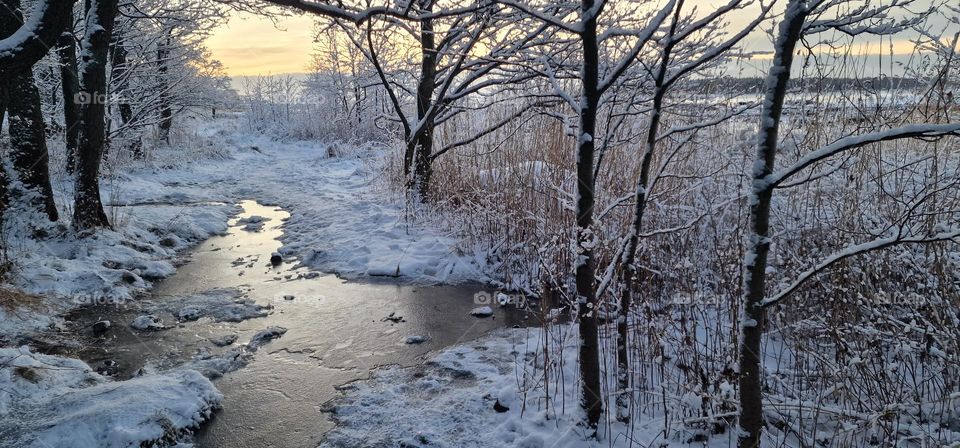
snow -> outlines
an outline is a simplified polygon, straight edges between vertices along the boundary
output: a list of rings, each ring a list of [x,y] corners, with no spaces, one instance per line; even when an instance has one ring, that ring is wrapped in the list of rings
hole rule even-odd
[[[136,377],[125,381],[113,381],[96,373],[86,364],[78,360],[34,353],[24,348],[0,348],[0,434],[4,434],[5,446],[44,447],[78,446],[117,447],[141,446],[163,441],[169,442],[208,419],[223,398],[211,382],[194,370],[179,370],[168,373]]]
[[[408,344],[420,344],[425,342],[429,339],[427,337],[418,335],[411,335],[406,338],[405,343]]]
[[[271,219],[261,216],[256,215],[248,217],[237,220],[237,225],[242,225],[243,230],[248,231],[254,232],[258,232],[262,230],[266,223]]]
[[[166,328],[163,323],[162,319],[154,315],[142,315],[137,317],[136,317],[130,325],[134,329],[143,331],[150,330],[162,330]]]
[[[13,309],[0,308],[0,339],[15,340],[24,335],[60,324],[56,316],[79,306],[98,304],[121,304],[150,288],[155,280],[171,276],[175,271],[174,262],[179,253],[206,238],[226,231],[228,217],[237,210],[233,205],[124,207],[116,216],[123,216],[116,230],[105,229],[89,235],[78,235],[61,223],[48,223],[25,210],[24,204],[16,203],[11,205],[15,210],[6,221],[6,234],[10,235],[7,250],[15,264],[10,275],[12,286],[27,293],[43,297],[33,308],[17,307]],[[28,237],[39,232],[46,236],[36,239]]]
[[[320,447],[388,446],[437,447],[570,447],[687,446],[689,433],[677,431],[664,441],[662,419],[643,416],[627,439],[628,429],[619,422],[610,422],[609,433],[602,434],[602,440],[589,439],[586,429],[579,425],[584,417],[579,406],[576,363],[566,362],[562,374],[567,386],[550,399],[549,407],[543,399],[543,391],[535,386],[542,378],[542,359],[537,353],[544,336],[541,329],[502,329],[472,343],[455,346],[436,353],[423,365],[408,368],[389,366],[376,371],[369,380],[355,382],[341,388],[344,394],[325,407],[337,424]],[[563,357],[571,360],[577,357],[576,326],[564,326],[551,342],[554,347],[562,347]],[[700,446],[729,446],[736,441],[728,433],[711,438]]]
[[[244,297],[241,291],[234,289],[214,289],[202,293],[179,296],[169,296],[156,299],[147,299],[142,301],[141,308],[157,315],[168,315],[180,322],[197,320],[203,318],[207,318],[215,322],[237,322],[266,316],[272,311],[272,306],[257,304],[254,300]]]
[[[488,317],[493,315],[493,309],[489,306],[481,306],[471,310],[470,314],[476,317]]]
[[[40,38],[37,33],[40,29],[49,6],[49,2],[37,2],[23,25],[12,34],[0,40],[0,58],[9,59],[32,42]]]
[[[254,354],[264,345],[286,333],[287,329],[282,327],[270,326],[258,332],[244,345],[232,348],[220,354],[216,354],[205,350],[198,354],[192,359],[181,367],[198,371],[204,376],[211,379],[215,379],[246,366],[252,359]],[[237,335],[228,335],[212,341],[216,346],[230,346],[237,340]]]
[[[407,218],[408,212],[402,198],[393,198],[391,194],[382,190],[387,149],[374,147],[343,149],[338,157],[330,157],[325,144],[314,142],[280,141],[244,130],[236,119],[224,118],[198,128],[199,140],[208,139],[223,150],[224,157],[220,160],[192,163],[173,170],[153,171],[145,170],[131,174],[120,192],[122,201],[131,203],[175,200],[179,203],[197,203],[206,201],[237,202],[250,199],[284,208],[292,215],[283,225],[284,233],[280,253],[284,259],[296,258],[301,265],[320,271],[335,273],[347,278],[367,276],[398,276],[411,281],[427,283],[456,283],[489,278],[482,272],[482,255],[456,253],[456,238],[419,225]]]

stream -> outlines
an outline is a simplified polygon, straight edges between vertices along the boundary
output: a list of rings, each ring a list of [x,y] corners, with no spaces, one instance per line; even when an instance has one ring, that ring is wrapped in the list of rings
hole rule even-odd
[[[279,249],[285,210],[244,200],[242,213],[231,221],[228,234],[211,238],[194,248],[176,274],[160,282],[145,298],[119,306],[111,305],[84,308],[70,316],[73,343],[54,350],[83,359],[96,369],[122,379],[136,374],[141,368],[166,369],[182,364],[201,351],[223,352],[211,341],[236,334],[237,344],[247,341],[255,333],[269,326],[286,327],[287,333],[260,349],[250,364],[213,381],[224,395],[223,408],[194,435],[200,447],[315,447],[334,425],[320,409],[339,394],[337,387],[368,376],[375,367],[389,364],[412,365],[422,361],[426,353],[476,338],[497,327],[526,325],[525,314],[509,307],[495,307],[492,318],[471,317],[476,292],[489,289],[483,285],[425,286],[390,278],[371,278],[355,282],[297,267],[296,260],[287,260],[276,266],[270,263],[271,254]],[[271,305],[268,316],[233,322],[220,322],[207,318],[179,323],[170,315],[162,316],[169,328],[157,331],[136,331],[129,326],[147,304],[220,289],[235,290],[260,305]],[[94,337],[89,328],[101,318],[114,323],[105,337]],[[261,230],[245,229],[244,218],[265,217]],[[409,336],[424,336],[424,343],[407,344]]]

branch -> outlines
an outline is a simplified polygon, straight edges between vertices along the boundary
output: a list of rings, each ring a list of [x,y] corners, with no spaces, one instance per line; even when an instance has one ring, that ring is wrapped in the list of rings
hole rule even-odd
[[[825,269],[842,260],[858,255],[882,249],[900,244],[913,243],[928,243],[960,239],[960,230],[953,230],[932,235],[922,236],[904,237],[898,234],[892,237],[874,240],[869,242],[850,246],[832,254],[811,268],[801,274],[789,287],[762,301],[759,305],[765,308],[777,304],[794,292],[808,280]]]
[[[264,0],[270,3],[281,6],[289,7],[314,14],[348,21],[359,25],[375,17],[390,17],[418,21],[453,16],[457,16],[474,12],[481,8],[483,4],[479,3],[472,6],[457,8],[435,12],[428,12],[416,14],[411,13],[410,8],[398,9],[385,6],[377,6],[364,9],[354,10],[317,0]]]
[[[430,160],[434,160],[441,155],[453,149],[470,144],[491,133],[499,129],[522,115],[531,108],[551,104],[547,102],[534,102],[528,104],[494,124],[474,135],[465,139],[453,143],[430,155]]]
[[[770,188],[774,188],[787,179],[813,164],[848,150],[879,142],[908,138],[930,138],[951,135],[960,135],[960,123],[950,123],[946,124],[913,124],[887,130],[861,135],[842,138],[831,144],[823,147],[808,154],[789,167],[772,174],[767,179]]]
[[[540,12],[522,3],[511,0],[495,0],[496,2],[515,9],[523,13],[533,17],[543,22],[574,34],[579,34],[583,31],[582,23],[578,23],[574,25],[565,22],[561,19],[551,14]]]
[[[621,59],[617,66],[607,78],[601,81],[598,90],[601,94],[611,87],[616,81],[633,63],[642,49],[651,39],[653,35],[674,8],[675,0],[670,0],[665,7],[660,10],[657,15],[653,17],[647,26],[636,35],[638,39],[634,46],[628,54]]]
[[[35,63],[45,56],[56,43],[62,33],[69,25],[73,25],[71,21],[74,0],[41,0],[36,3],[32,12],[22,26],[11,35],[0,40],[0,74],[6,74],[32,67]]]

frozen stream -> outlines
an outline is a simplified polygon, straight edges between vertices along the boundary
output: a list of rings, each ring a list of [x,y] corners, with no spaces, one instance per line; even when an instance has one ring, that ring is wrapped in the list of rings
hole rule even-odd
[[[339,393],[335,387],[367,377],[373,368],[387,364],[413,365],[427,352],[472,339],[496,327],[525,324],[523,313],[498,307],[493,318],[479,319],[468,314],[475,306],[473,295],[485,287],[479,284],[451,286],[417,286],[393,279],[372,279],[365,281],[345,281],[333,275],[312,275],[289,260],[273,268],[269,256],[280,247],[281,224],[290,214],[280,209],[245,200],[242,214],[231,222],[228,235],[211,238],[197,247],[175,275],[159,283],[151,295],[142,300],[117,307],[87,308],[73,317],[76,328],[87,328],[100,317],[115,322],[106,338],[94,338],[88,330],[81,332],[82,349],[56,349],[82,358],[95,368],[109,371],[121,379],[132,375],[145,365],[161,369],[179,365],[201,350],[224,351],[210,341],[236,333],[242,343],[267,326],[287,327],[287,334],[263,347],[248,366],[214,381],[225,396],[223,407],[196,435],[197,443],[205,447],[313,447],[333,425],[321,411],[322,405]],[[158,331],[135,331],[127,325],[143,312],[143,304],[222,288],[236,288],[259,304],[274,306],[268,316],[231,323],[217,323],[205,318]],[[246,229],[237,220],[254,216],[269,218],[258,232]],[[426,343],[407,344],[408,336],[426,336]],[[176,324],[171,315],[165,315],[165,323]],[[403,318],[398,323],[384,318],[390,316]]]

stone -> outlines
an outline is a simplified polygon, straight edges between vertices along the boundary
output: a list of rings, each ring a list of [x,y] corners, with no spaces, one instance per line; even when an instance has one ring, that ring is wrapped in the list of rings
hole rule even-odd
[[[102,320],[98,321],[92,325],[92,329],[94,336],[99,337],[103,335],[108,331],[111,326],[111,322],[108,320]]]

